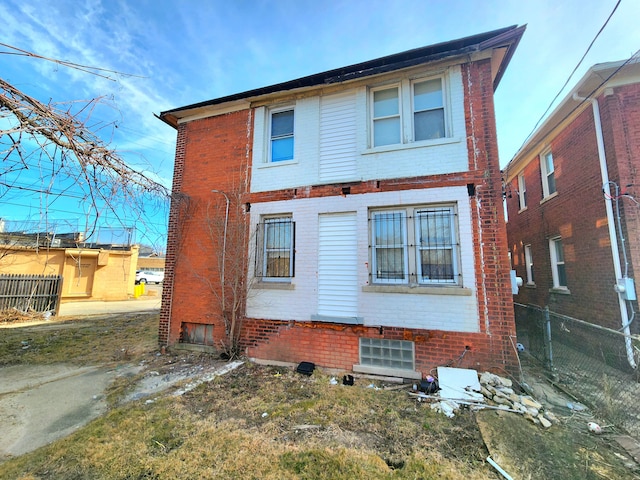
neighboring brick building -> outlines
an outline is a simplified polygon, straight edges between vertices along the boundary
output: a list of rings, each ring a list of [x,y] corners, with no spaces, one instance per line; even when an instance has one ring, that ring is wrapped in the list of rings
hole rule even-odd
[[[635,271],[640,271],[640,211],[638,207],[640,154],[640,65],[636,62],[616,62],[594,65],[524,145],[504,170],[507,196],[508,235],[513,267],[525,283],[514,299],[518,303],[549,307],[552,311],[621,331],[632,318],[638,302],[627,300],[635,297],[635,288],[624,277],[633,278]],[[623,294],[614,288],[618,283],[627,287]],[[619,212],[621,229],[616,225]],[[636,324],[631,324],[632,331],[637,332]]]
[[[159,339],[162,346],[183,342],[220,347],[237,312],[243,318],[239,341],[243,353],[258,360],[296,364],[304,360],[335,369],[419,378],[438,365],[513,369],[516,363],[515,331],[493,104],[493,94],[525,29],[516,26],[421,48],[279,84],[163,112],[160,117],[178,130],[177,146]]]

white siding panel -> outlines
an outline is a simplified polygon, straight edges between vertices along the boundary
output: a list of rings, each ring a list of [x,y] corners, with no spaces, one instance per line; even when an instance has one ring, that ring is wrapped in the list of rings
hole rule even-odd
[[[320,122],[319,181],[345,181],[357,179],[356,98],[355,91],[322,97],[321,103]]]
[[[357,262],[357,236],[356,213],[345,213],[342,214],[319,215],[318,267],[318,315],[344,317],[357,317],[358,291]]]

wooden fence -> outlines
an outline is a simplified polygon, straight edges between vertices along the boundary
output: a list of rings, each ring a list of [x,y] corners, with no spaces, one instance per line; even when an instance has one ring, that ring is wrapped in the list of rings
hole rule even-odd
[[[28,275],[12,274],[0,274],[0,311],[14,309],[14,308],[24,312],[43,312],[50,311],[57,315],[59,310],[63,276]]]

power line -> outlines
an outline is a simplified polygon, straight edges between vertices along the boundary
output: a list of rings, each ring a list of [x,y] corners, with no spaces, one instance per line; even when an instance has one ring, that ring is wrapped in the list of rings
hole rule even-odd
[[[592,98],[594,94],[623,68],[633,61],[637,61],[636,57],[640,57],[640,49],[639,49],[625,61],[614,71],[597,85],[592,91],[585,95],[583,100],[570,111],[561,119],[554,124],[550,131],[552,131],[564,122],[570,117],[588,100]],[[516,153],[516,155],[520,152],[531,136],[534,132],[532,131],[525,141]]]
[[[622,1],[618,0],[616,4],[604,23],[588,46],[585,52],[566,80],[563,85],[554,97],[547,108],[538,120],[531,131],[523,142],[518,151],[520,151],[538,127],[551,108],[554,103],[568,84],[571,79],[584,60],[599,36],[607,25]]]

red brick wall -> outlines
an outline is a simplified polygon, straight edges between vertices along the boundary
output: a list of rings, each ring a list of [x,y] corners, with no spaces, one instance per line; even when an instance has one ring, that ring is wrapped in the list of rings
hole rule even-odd
[[[628,276],[636,278],[635,272],[640,272],[640,209],[634,201],[640,201],[640,136],[640,83],[613,88],[611,94],[603,95],[599,99],[610,179],[614,181],[619,185],[621,192],[632,197],[622,197],[619,202],[622,219],[623,231],[625,237],[629,264]],[[622,259],[622,272],[625,273],[624,259]],[[622,244],[620,250],[622,256]]]
[[[527,192],[527,209],[518,214],[517,177],[512,181],[510,187],[514,194],[508,201],[509,216],[508,233],[514,266],[520,276],[526,280],[523,245],[532,244],[536,288],[524,286],[514,300],[519,303],[548,306],[553,311],[616,329],[621,325],[617,295],[613,289],[615,279],[598,156],[593,111],[590,105],[553,139],[550,144],[554,160],[557,196],[541,203],[542,193],[539,160],[535,156],[525,169]],[[620,166],[619,151],[614,137],[624,131],[619,124],[621,117],[617,98],[599,97],[610,180],[620,183],[618,174],[633,163]],[[553,285],[551,270],[548,237],[562,235],[569,295],[549,292]]]
[[[197,120],[181,125],[179,129],[174,178],[174,194],[170,215],[166,273],[160,324],[160,345],[171,345],[179,340],[182,323],[214,324],[214,338],[224,338],[224,327],[222,323],[220,277],[223,223],[226,215],[226,197],[230,202],[227,230],[230,236],[238,230],[238,223],[244,228],[246,223],[242,213],[243,196],[247,189],[248,165],[252,141],[249,127],[251,123],[251,110]],[[230,246],[237,247],[230,238],[226,238]],[[225,276],[236,274],[229,268]],[[211,192],[213,188],[227,194]]]
[[[353,365],[359,363],[359,341],[360,337],[413,341],[415,345],[415,357],[416,369],[426,374],[436,366],[453,366],[463,368],[490,369],[504,369],[505,365],[494,349],[486,334],[461,333],[432,330],[417,330],[385,327],[381,328],[320,323],[316,322],[292,322],[251,319],[244,322],[243,339],[248,355],[253,358],[275,360],[292,363],[308,361],[324,367],[350,371]]]
[[[474,239],[477,277],[476,281],[479,303],[479,315],[482,331],[488,335],[489,348],[496,363],[508,369],[516,369],[517,356],[513,347],[515,340],[515,325],[510,280],[510,265],[508,257],[508,248],[502,201],[502,183],[498,153],[493,98],[493,85],[489,60],[467,64],[463,70],[463,83],[465,87],[465,115],[467,130],[467,143],[469,154],[469,169],[477,173],[476,195],[471,198],[474,223],[479,226],[474,231]]]
[[[470,199],[475,227],[474,238],[481,333],[474,334],[397,328],[375,328],[308,322],[284,322],[256,319],[245,319],[242,341],[248,355],[252,357],[290,362],[311,361],[321,366],[350,370],[359,361],[358,338],[364,336],[415,341],[417,369],[425,373],[442,364],[514,370],[517,360],[514,349],[515,335],[505,228],[502,213],[501,186],[493,105],[493,86],[490,61],[483,61],[463,68],[465,87],[465,110],[470,171],[441,176],[361,182],[337,185],[308,186],[282,191],[250,194],[245,199],[253,203],[295,198],[340,195],[347,186],[354,193],[462,185],[472,186]],[[205,206],[212,201],[220,201],[220,196],[211,193],[212,187],[222,191],[237,189],[238,184],[246,185],[250,139],[247,130],[250,120],[250,112],[244,111],[222,116],[190,122],[179,131],[179,146],[184,145],[184,153],[176,158],[176,172],[181,169],[181,180],[175,184],[184,196],[173,208],[170,237],[173,241],[167,257],[173,259],[173,266],[167,270],[180,281],[171,283],[172,303],[162,307],[161,333],[167,329],[166,344],[178,342],[181,322],[215,324],[214,337],[223,335],[220,310],[204,279],[219,287],[217,256],[202,257],[211,241],[202,228]],[[210,250],[214,251],[221,246],[215,243]]]

